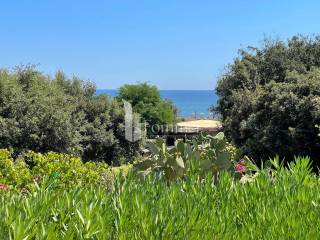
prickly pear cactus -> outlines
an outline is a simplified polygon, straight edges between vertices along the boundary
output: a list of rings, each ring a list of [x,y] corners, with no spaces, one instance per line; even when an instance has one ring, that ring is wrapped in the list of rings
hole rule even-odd
[[[163,175],[167,180],[172,180],[185,175],[188,163],[188,156],[191,154],[192,150],[190,145],[181,141],[176,141],[175,146],[171,148],[167,147],[163,139],[159,138],[155,143],[149,143],[147,146],[151,154],[150,158],[142,162],[137,163],[135,166],[139,173],[145,176],[152,172],[158,173]]]
[[[196,173],[203,177],[208,173],[211,173],[215,175],[222,170],[227,170],[232,168],[232,160],[233,156],[230,150],[230,146],[227,142],[223,133],[219,133],[215,136],[208,135],[206,136],[200,136],[192,141],[186,143],[181,140],[176,141],[174,146],[169,148],[161,138],[157,139],[155,143],[149,143],[147,147],[151,153],[151,155],[147,160],[137,163],[135,167],[139,173],[145,176],[151,173],[157,173],[163,176],[168,180],[171,180],[184,177],[188,172]]]

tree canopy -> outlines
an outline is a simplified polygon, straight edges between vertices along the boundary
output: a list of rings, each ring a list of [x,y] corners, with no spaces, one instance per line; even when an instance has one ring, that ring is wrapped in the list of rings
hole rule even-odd
[[[320,122],[320,37],[311,37],[295,36],[286,42],[278,40],[265,40],[261,48],[248,47],[247,49],[241,50],[239,55],[220,78],[216,90],[220,98],[215,109],[221,116],[225,133],[235,144],[241,147],[250,156],[260,159],[276,155],[287,157],[294,155],[309,155],[315,158],[319,157],[320,149],[320,142],[317,126]]]
[[[132,104],[133,110],[141,116],[142,120],[148,122],[150,126],[156,125],[173,124],[176,119],[177,109],[171,101],[161,98],[160,93],[157,87],[146,83],[140,83],[136,84],[127,84],[120,87],[117,98],[120,100],[124,99],[125,100]],[[151,134],[150,130],[148,134]]]
[[[105,161],[109,163],[117,163],[130,159],[138,150],[139,143],[130,143],[124,139],[124,112],[122,106],[105,95],[95,95],[96,87],[92,82],[80,80],[76,77],[69,78],[62,72],[57,72],[56,76],[52,78],[38,71],[31,66],[17,68],[12,72],[5,70],[0,70],[0,148],[13,148],[17,154],[27,150],[42,152],[53,151],[81,156],[83,160]]]

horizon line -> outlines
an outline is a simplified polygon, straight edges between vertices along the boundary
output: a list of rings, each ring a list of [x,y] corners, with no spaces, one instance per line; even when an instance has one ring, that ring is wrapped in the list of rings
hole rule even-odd
[[[216,91],[213,89],[158,89],[161,91]],[[97,88],[97,90],[117,90],[120,88],[113,89],[115,88],[110,89],[112,88]]]

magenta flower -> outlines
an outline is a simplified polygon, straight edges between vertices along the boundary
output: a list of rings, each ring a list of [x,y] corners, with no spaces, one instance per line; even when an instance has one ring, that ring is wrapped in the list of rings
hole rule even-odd
[[[246,169],[246,165],[244,160],[240,160],[235,166],[235,172],[242,174],[244,174],[244,173]]]

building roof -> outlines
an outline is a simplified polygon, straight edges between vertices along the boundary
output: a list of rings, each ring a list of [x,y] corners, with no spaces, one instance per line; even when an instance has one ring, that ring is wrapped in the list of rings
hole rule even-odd
[[[189,121],[181,122],[177,123],[178,129],[179,127],[179,132],[185,132],[189,133],[196,132],[212,132],[219,131],[222,127],[221,122],[216,120],[191,120],[193,121]]]

